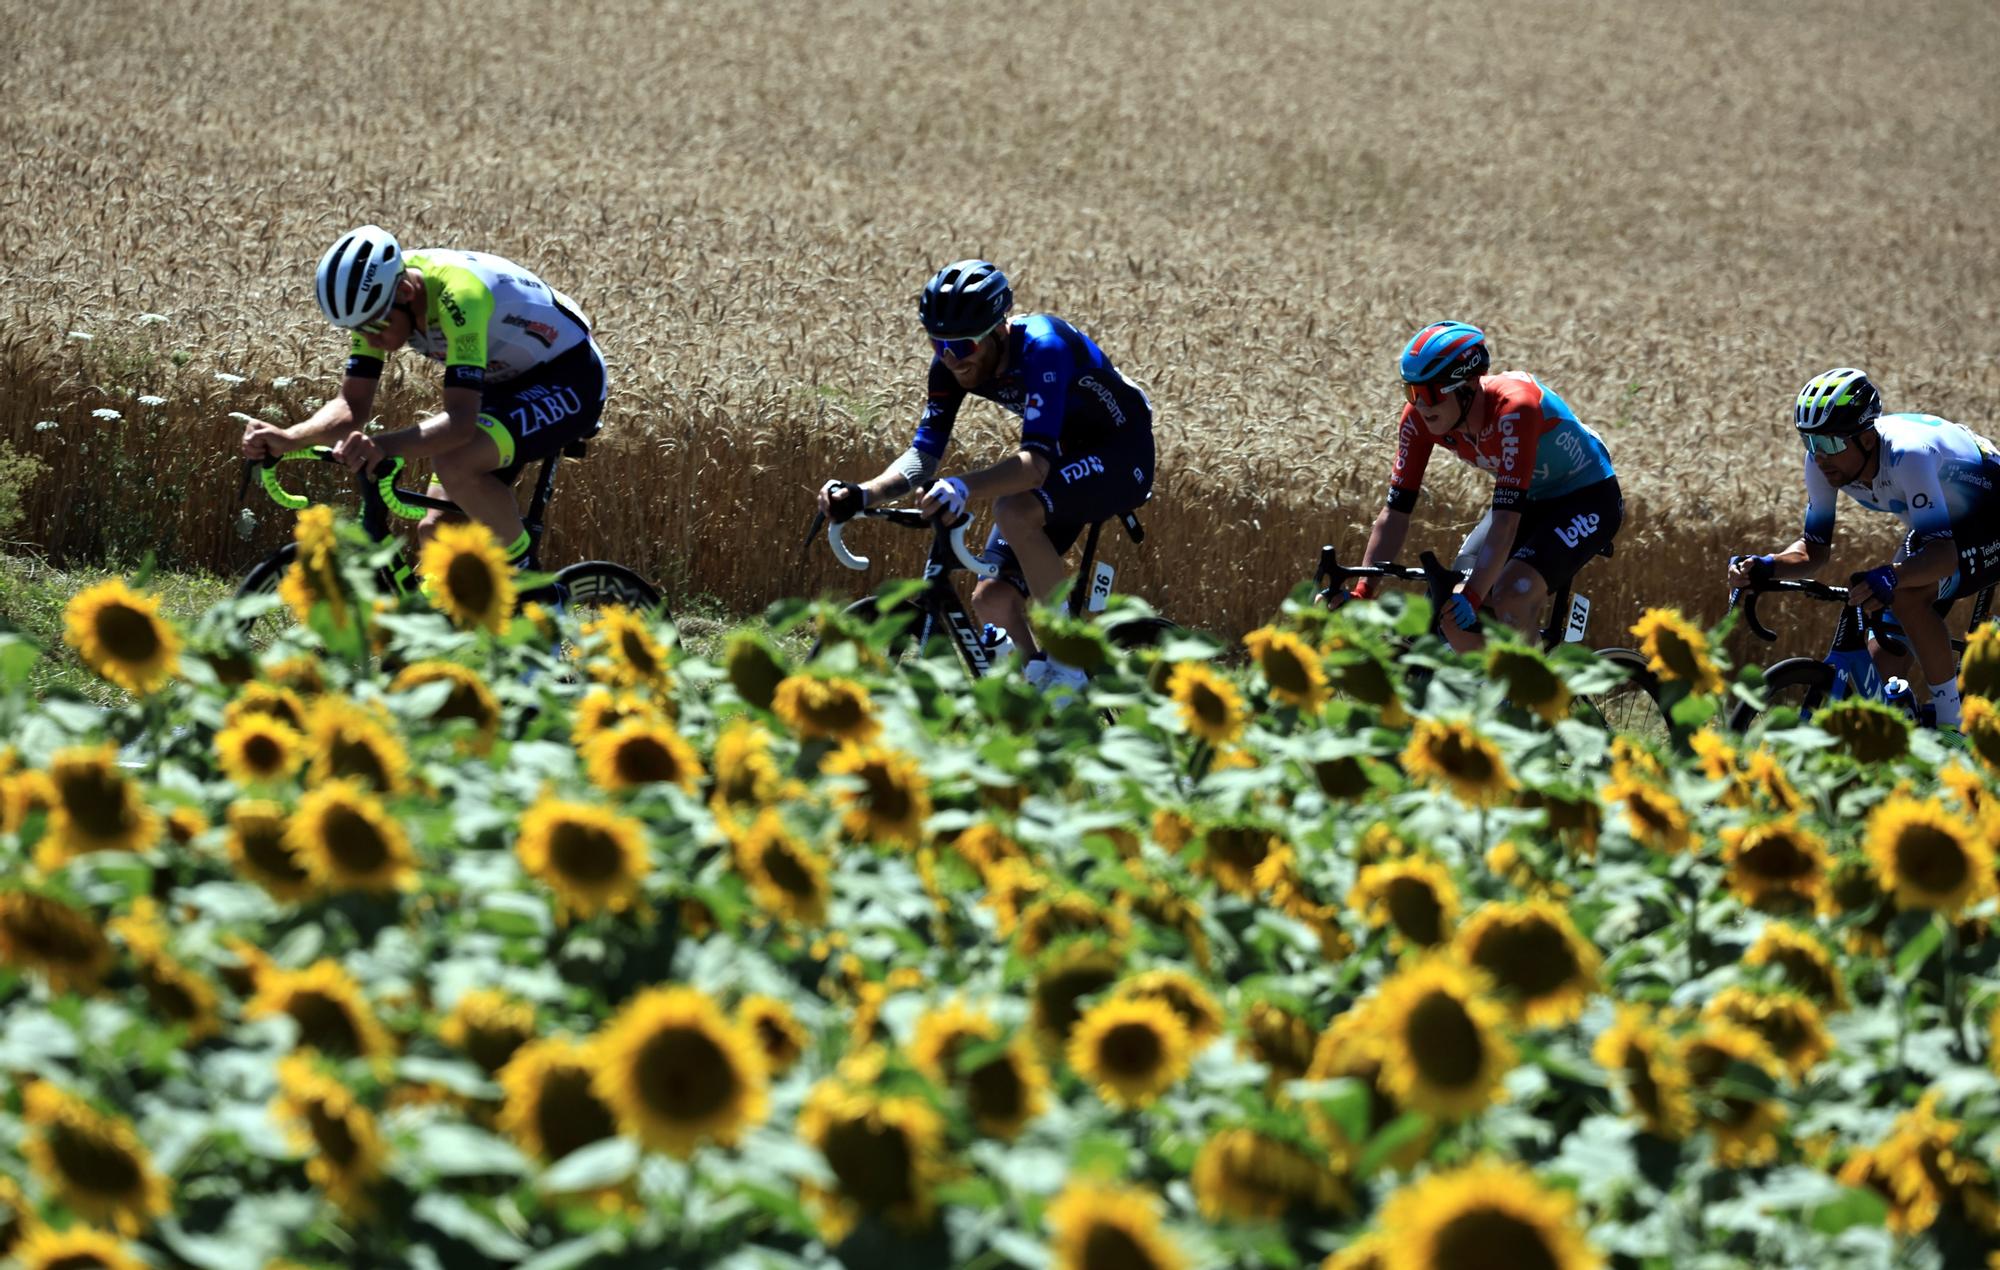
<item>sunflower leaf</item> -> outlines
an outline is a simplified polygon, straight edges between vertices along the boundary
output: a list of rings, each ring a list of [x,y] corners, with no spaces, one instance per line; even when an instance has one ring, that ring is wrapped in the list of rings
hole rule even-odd
[[[1430,1131],[1431,1123],[1429,1116],[1413,1111],[1404,1113],[1373,1136],[1357,1160],[1355,1171],[1356,1177],[1366,1177],[1371,1175],[1396,1152],[1406,1145],[1417,1140]]]
[[[543,1172],[536,1185],[543,1194],[556,1195],[598,1190],[620,1184],[632,1176],[640,1162],[639,1148],[633,1140],[615,1136],[583,1147],[562,1158]]]
[[[0,687],[16,689],[25,687],[41,654],[39,647],[21,636],[8,632],[0,632]]]
[[[466,1200],[448,1192],[432,1190],[423,1194],[414,1205],[413,1216],[443,1233],[469,1245],[483,1256],[498,1261],[515,1263],[532,1254],[533,1249],[510,1234],[496,1221],[473,1208]]]
[[[1932,920],[1925,923],[1910,940],[1897,951],[1895,962],[1896,977],[1907,982],[1914,978],[1934,953],[1938,951],[1943,941],[1943,927],[1938,921]]]
[[[546,902],[538,896],[516,892],[501,892],[487,895],[480,904],[479,927],[494,933],[511,937],[540,937],[548,935],[553,929],[553,922]]]

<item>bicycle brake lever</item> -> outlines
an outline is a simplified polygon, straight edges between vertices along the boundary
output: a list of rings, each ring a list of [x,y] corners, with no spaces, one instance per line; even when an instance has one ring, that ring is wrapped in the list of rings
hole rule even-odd
[[[827,520],[827,514],[822,511],[816,511],[800,549],[800,555],[803,560]]]

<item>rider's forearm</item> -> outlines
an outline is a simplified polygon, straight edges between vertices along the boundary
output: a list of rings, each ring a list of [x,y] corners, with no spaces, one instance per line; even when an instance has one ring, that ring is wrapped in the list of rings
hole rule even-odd
[[[357,412],[355,401],[344,391],[327,401],[306,420],[285,430],[294,445],[301,448],[324,444],[340,439],[355,429],[364,414]]]
[[[446,413],[426,419],[414,427],[399,430],[376,438],[377,443],[385,454],[410,458],[432,457],[465,446],[479,432],[476,398],[473,403],[455,403],[448,401]]]
[[[1773,577],[1782,580],[1809,578],[1818,573],[1831,555],[1830,547],[1808,543],[1801,538],[1784,550],[1773,555]]]
[[[1932,540],[1910,557],[1895,566],[1898,590],[1915,586],[1932,586],[1950,576],[1958,567],[1958,552],[1955,540],[1948,537]]]
[[[1409,514],[1385,507],[1379,514],[1372,527],[1362,558],[1364,564],[1390,563],[1395,560],[1406,539],[1409,523]]]
[[[939,460],[912,447],[876,476],[860,484],[871,506],[917,491],[926,486],[936,471]]]
[[[970,498],[993,498],[1040,488],[1049,475],[1049,459],[1035,452],[1023,450],[993,466],[963,477]]]

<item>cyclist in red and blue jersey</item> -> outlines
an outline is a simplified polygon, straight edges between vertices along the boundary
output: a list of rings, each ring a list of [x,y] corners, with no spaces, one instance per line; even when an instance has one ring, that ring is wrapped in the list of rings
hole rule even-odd
[[[1988,439],[1934,415],[1883,412],[1879,390],[1862,370],[1842,366],[1809,380],[1794,400],[1793,423],[1805,447],[1804,477],[1809,497],[1801,537],[1779,553],[1732,556],[1727,577],[1732,588],[1773,578],[1804,578],[1819,572],[1831,556],[1839,491],[1865,509],[1897,516],[1908,530],[1890,561],[1853,576],[1850,598],[1871,610],[1887,607],[1906,636],[1929,688],[1935,726],[1956,727],[1961,719],[1956,659],[1944,617],[1954,602],[2000,582],[2000,452]],[[1875,658],[1886,675],[1907,672],[1907,656],[1877,649]]]
[[[1477,614],[1483,607],[1508,626],[1533,636],[1552,589],[1567,583],[1593,556],[1609,556],[1624,514],[1622,495],[1605,445],[1557,394],[1526,373],[1487,374],[1491,360],[1483,331],[1463,322],[1440,322],[1425,326],[1406,344],[1399,361],[1406,396],[1386,504],[1373,525],[1364,556],[1367,563],[1390,563],[1403,546],[1432,451],[1440,446],[1495,476],[1491,508],[1461,549],[1456,568],[1467,574],[1442,617],[1446,639],[1462,650],[1478,647]],[[1351,594],[1360,599],[1374,595],[1376,579],[1360,579]]]
[[[341,390],[307,420],[286,428],[259,422],[246,428],[241,448],[246,459],[272,457],[307,446],[334,442],[336,457],[360,472],[388,457],[429,458],[436,477],[430,494],[450,498],[469,516],[489,526],[513,563],[523,563],[531,547],[511,486],[523,468],[597,432],[608,391],[608,373],[587,321],[573,301],[521,266],[490,253],[431,248],[404,253],[391,233],[369,224],[344,235],[319,261],[315,290],[324,317],[352,334]],[[442,412],[406,429],[372,435],[359,429],[370,416],[386,357],[405,346],[444,366]],[[446,514],[431,511],[418,533],[426,539]]]
[[[857,485],[830,479],[819,492],[820,509],[838,521],[879,500],[921,490],[923,512],[958,517],[972,499],[992,499],[996,523],[984,555],[1002,574],[975,586],[972,604],[983,621],[1005,629],[1027,659],[1026,672],[1032,683],[1069,685],[1083,682],[1083,671],[1052,661],[1036,649],[1026,618],[1026,596],[1047,602],[1069,574],[1062,558],[1087,525],[1136,508],[1150,497],[1154,474],[1153,412],[1144,392],[1125,378],[1090,338],[1061,318],[1039,314],[1011,317],[1012,287],[997,266],[982,260],[962,260],[941,269],[925,287],[918,313],[933,347],[926,404],[909,449],[883,472]],[[1016,452],[987,468],[939,478],[937,474],[961,405],[969,394],[990,400],[1021,418],[1021,435]]]

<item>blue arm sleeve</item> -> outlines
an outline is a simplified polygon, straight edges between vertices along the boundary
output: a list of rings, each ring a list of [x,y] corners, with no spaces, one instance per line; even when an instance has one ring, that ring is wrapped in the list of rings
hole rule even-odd
[[[1831,545],[1836,515],[1836,492],[1809,457],[1805,460],[1805,479],[1808,495],[1803,534],[1804,541],[1812,544]]]
[[[941,458],[949,441],[952,429],[965,392],[938,358],[934,357],[928,374],[926,403],[911,448],[935,460]]]

